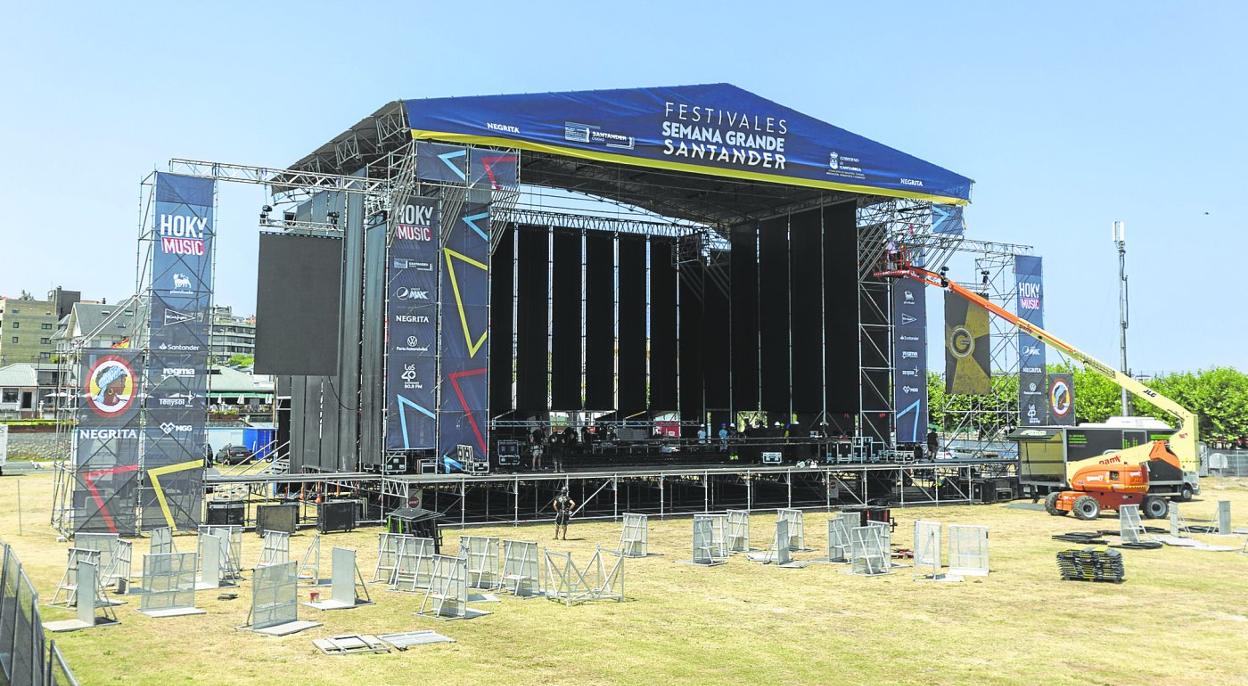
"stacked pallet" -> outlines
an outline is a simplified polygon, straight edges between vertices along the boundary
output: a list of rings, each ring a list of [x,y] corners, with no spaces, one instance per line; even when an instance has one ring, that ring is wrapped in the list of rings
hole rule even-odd
[[[1067,580],[1123,583],[1124,579],[1124,567],[1121,553],[1115,550],[1107,550],[1091,547],[1082,549],[1069,549],[1057,553],[1057,560],[1062,579]]]

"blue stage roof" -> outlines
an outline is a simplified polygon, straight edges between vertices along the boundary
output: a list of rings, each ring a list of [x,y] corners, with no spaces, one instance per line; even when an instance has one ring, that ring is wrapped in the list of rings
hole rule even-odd
[[[778,104],[727,83],[684,86],[405,100],[402,105],[414,138],[500,146],[643,167],[816,188],[961,204],[969,203],[972,180],[931,163]]]

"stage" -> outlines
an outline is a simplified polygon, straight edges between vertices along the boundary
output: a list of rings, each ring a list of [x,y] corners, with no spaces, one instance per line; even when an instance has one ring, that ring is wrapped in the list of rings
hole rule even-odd
[[[618,519],[625,511],[666,517],[730,509],[767,510],[778,508],[827,509],[873,505],[893,506],[966,504],[989,499],[981,496],[979,484],[1016,480],[1016,460],[1002,459],[968,461],[837,463],[811,466],[766,465],[705,467],[671,465],[663,467],[625,466],[611,469],[505,474],[413,474],[323,473],[315,474],[209,475],[204,484],[211,490],[227,488],[236,495],[245,492],[251,505],[266,501],[299,500],[305,503],[305,524],[315,520],[315,498],[350,493],[367,501],[364,521],[380,522],[385,512],[411,504],[445,513],[444,526],[554,520],[551,501],[564,486],[577,504],[577,517],[589,519]]]

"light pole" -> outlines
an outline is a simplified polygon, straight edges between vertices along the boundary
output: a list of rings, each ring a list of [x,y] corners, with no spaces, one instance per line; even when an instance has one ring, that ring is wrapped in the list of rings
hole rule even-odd
[[[1129,325],[1129,300],[1128,280],[1125,270],[1126,245],[1125,236],[1125,221],[1113,221],[1113,239],[1118,252],[1119,272],[1119,299],[1121,371],[1125,374],[1130,375],[1127,358],[1127,332]],[[1121,410],[1122,416],[1131,416],[1127,391],[1124,387],[1121,391]]]

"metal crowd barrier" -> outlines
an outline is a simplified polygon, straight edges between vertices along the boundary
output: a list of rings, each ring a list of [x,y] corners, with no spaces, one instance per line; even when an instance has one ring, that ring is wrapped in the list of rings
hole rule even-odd
[[[14,550],[7,544],[0,542],[0,671],[1,681],[12,686],[77,686],[78,683],[55,642],[46,641],[39,609],[38,595],[26,574]]]

